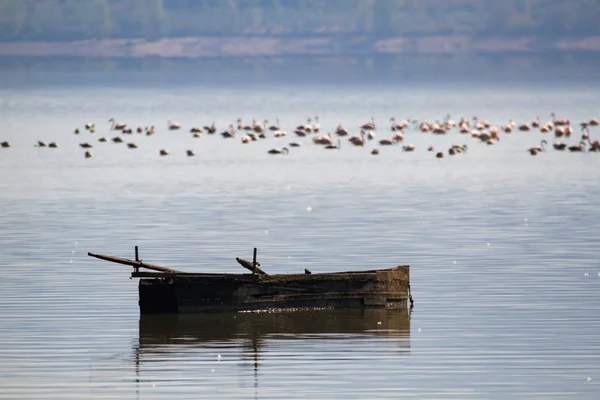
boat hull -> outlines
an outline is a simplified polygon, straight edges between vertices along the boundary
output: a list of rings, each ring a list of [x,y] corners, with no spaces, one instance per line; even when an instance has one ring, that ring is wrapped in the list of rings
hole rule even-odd
[[[139,305],[141,314],[182,313],[199,313],[268,310],[278,309],[285,310],[349,308],[395,308],[406,307],[409,296],[409,266],[401,266],[394,268],[381,270],[319,274],[264,275],[250,274],[166,274],[142,273],[134,274],[141,278],[139,282]]]

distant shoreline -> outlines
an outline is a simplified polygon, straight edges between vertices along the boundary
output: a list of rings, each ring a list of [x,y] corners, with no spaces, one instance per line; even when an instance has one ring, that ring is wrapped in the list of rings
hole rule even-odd
[[[495,54],[510,53],[531,54],[543,52],[579,52],[600,53],[600,36],[595,36],[583,38],[547,39],[536,37],[493,37],[477,38],[466,36],[440,36],[376,38],[365,36],[318,36],[296,37],[258,36],[232,36],[228,37],[197,37],[167,38],[151,41],[144,39],[110,39],[63,42],[44,42],[38,41],[0,42],[0,56],[48,57],[57,56],[82,57],[123,58],[161,57],[166,58],[200,58],[294,56],[335,56],[333,57],[405,54],[438,55],[463,54]]]

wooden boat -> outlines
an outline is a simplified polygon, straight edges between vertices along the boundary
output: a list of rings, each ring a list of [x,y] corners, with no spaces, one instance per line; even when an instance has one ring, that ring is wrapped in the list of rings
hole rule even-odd
[[[409,300],[412,308],[413,301],[410,293],[409,266],[399,266],[387,269],[326,273],[314,273],[306,269],[303,274],[286,274],[270,275],[263,271],[256,259],[256,248],[252,262],[237,258],[237,262],[252,273],[240,274],[196,273],[184,272],[144,262],[138,258],[138,249],[136,245],[134,260],[88,252],[89,256],[116,263],[133,266],[132,278],[141,278],[139,282],[139,305],[141,314],[174,313],[199,313],[237,311],[326,309],[360,307],[367,308],[395,308],[406,307]],[[140,267],[151,271],[140,271]]]

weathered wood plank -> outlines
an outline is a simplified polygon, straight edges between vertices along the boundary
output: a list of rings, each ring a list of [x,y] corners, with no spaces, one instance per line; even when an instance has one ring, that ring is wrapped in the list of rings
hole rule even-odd
[[[106,255],[99,254],[88,252],[88,256],[94,257],[100,259],[111,262],[126,265],[132,266],[135,268],[144,268],[156,271],[168,273],[181,273],[183,272],[178,270],[167,268],[162,266],[146,263],[141,261],[137,261],[118,257]]]
[[[236,261],[245,268],[253,272],[254,273],[262,275],[268,275],[266,272],[259,268],[260,263],[256,262],[256,265],[253,265],[253,263],[246,260],[240,258],[236,258]]]

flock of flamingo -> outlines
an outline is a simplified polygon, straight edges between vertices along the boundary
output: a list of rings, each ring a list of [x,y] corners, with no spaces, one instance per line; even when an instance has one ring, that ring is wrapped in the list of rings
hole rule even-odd
[[[501,134],[510,134],[514,131],[528,132],[536,130],[543,134],[552,134],[555,139],[552,145],[555,150],[575,152],[600,152],[600,139],[591,141],[589,128],[600,125],[596,117],[578,124],[582,134],[578,143],[570,145],[562,140],[570,138],[575,132],[569,119],[559,118],[552,112],[551,119],[543,124],[539,118],[529,123],[516,124],[512,119],[503,125],[495,126],[476,117],[454,121],[448,115],[441,121],[404,120],[399,122],[391,117],[388,136],[377,139],[378,128],[373,118],[355,129],[360,133],[352,136],[349,130],[339,124],[333,133],[321,134],[321,127],[317,116],[314,120],[309,118],[289,133],[281,128],[278,117],[273,125],[267,119],[260,123],[255,120],[250,124],[244,124],[240,118],[224,130],[217,133],[217,128],[214,123],[200,127],[192,127],[188,130],[193,138],[199,138],[204,135],[218,135],[225,139],[238,139],[243,145],[270,138],[309,138],[314,145],[319,145],[326,149],[341,149],[342,139],[346,139],[351,145],[363,147],[370,142],[380,146],[389,146],[400,145],[402,150],[408,152],[415,151],[415,145],[405,143],[405,132],[410,129],[435,135],[446,135],[454,130],[479,142],[489,145],[495,145],[501,140]],[[137,150],[138,146],[132,139],[134,134],[150,136],[156,133],[155,126],[143,127],[131,127],[127,124],[110,118],[110,130],[118,134],[112,138],[98,137],[97,142],[125,143],[128,148]],[[435,153],[436,158],[443,158],[445,154],[452,155],[467,152],[467,144],[450,146],[442,151],[436,151],[432,145],[427,150]],[[267,154],[289,154],[289,147],[302,147],[302,141],[290,141],[287,146],[271,148]],[[526,149],[533,156],[545,151],[548,141],[543,139],[538,146]],[[74,134],[79,135],[85,132],[93,134],[97,131],[94,123],[88,123],[81,129],[75,129]],[[88,141],[79,143],[80,148],[85,149],[84,158],[94,157],[91,150],[94,146]],[[36,147],[58,148],[58,143],[52,142],[37,141]],[[167,121],[168,131],[182,130],[182,126],[177,122]],[[11,148],[11,143],[3,140],[0,144],[1,148]],[[170,154],[167,149],[159,149],[159,156],[166,156]],[[196,155],[195,150],[187,149],[186,156],[191,157]],[[381,151],[377,146],[370,153],[377,156]]]

